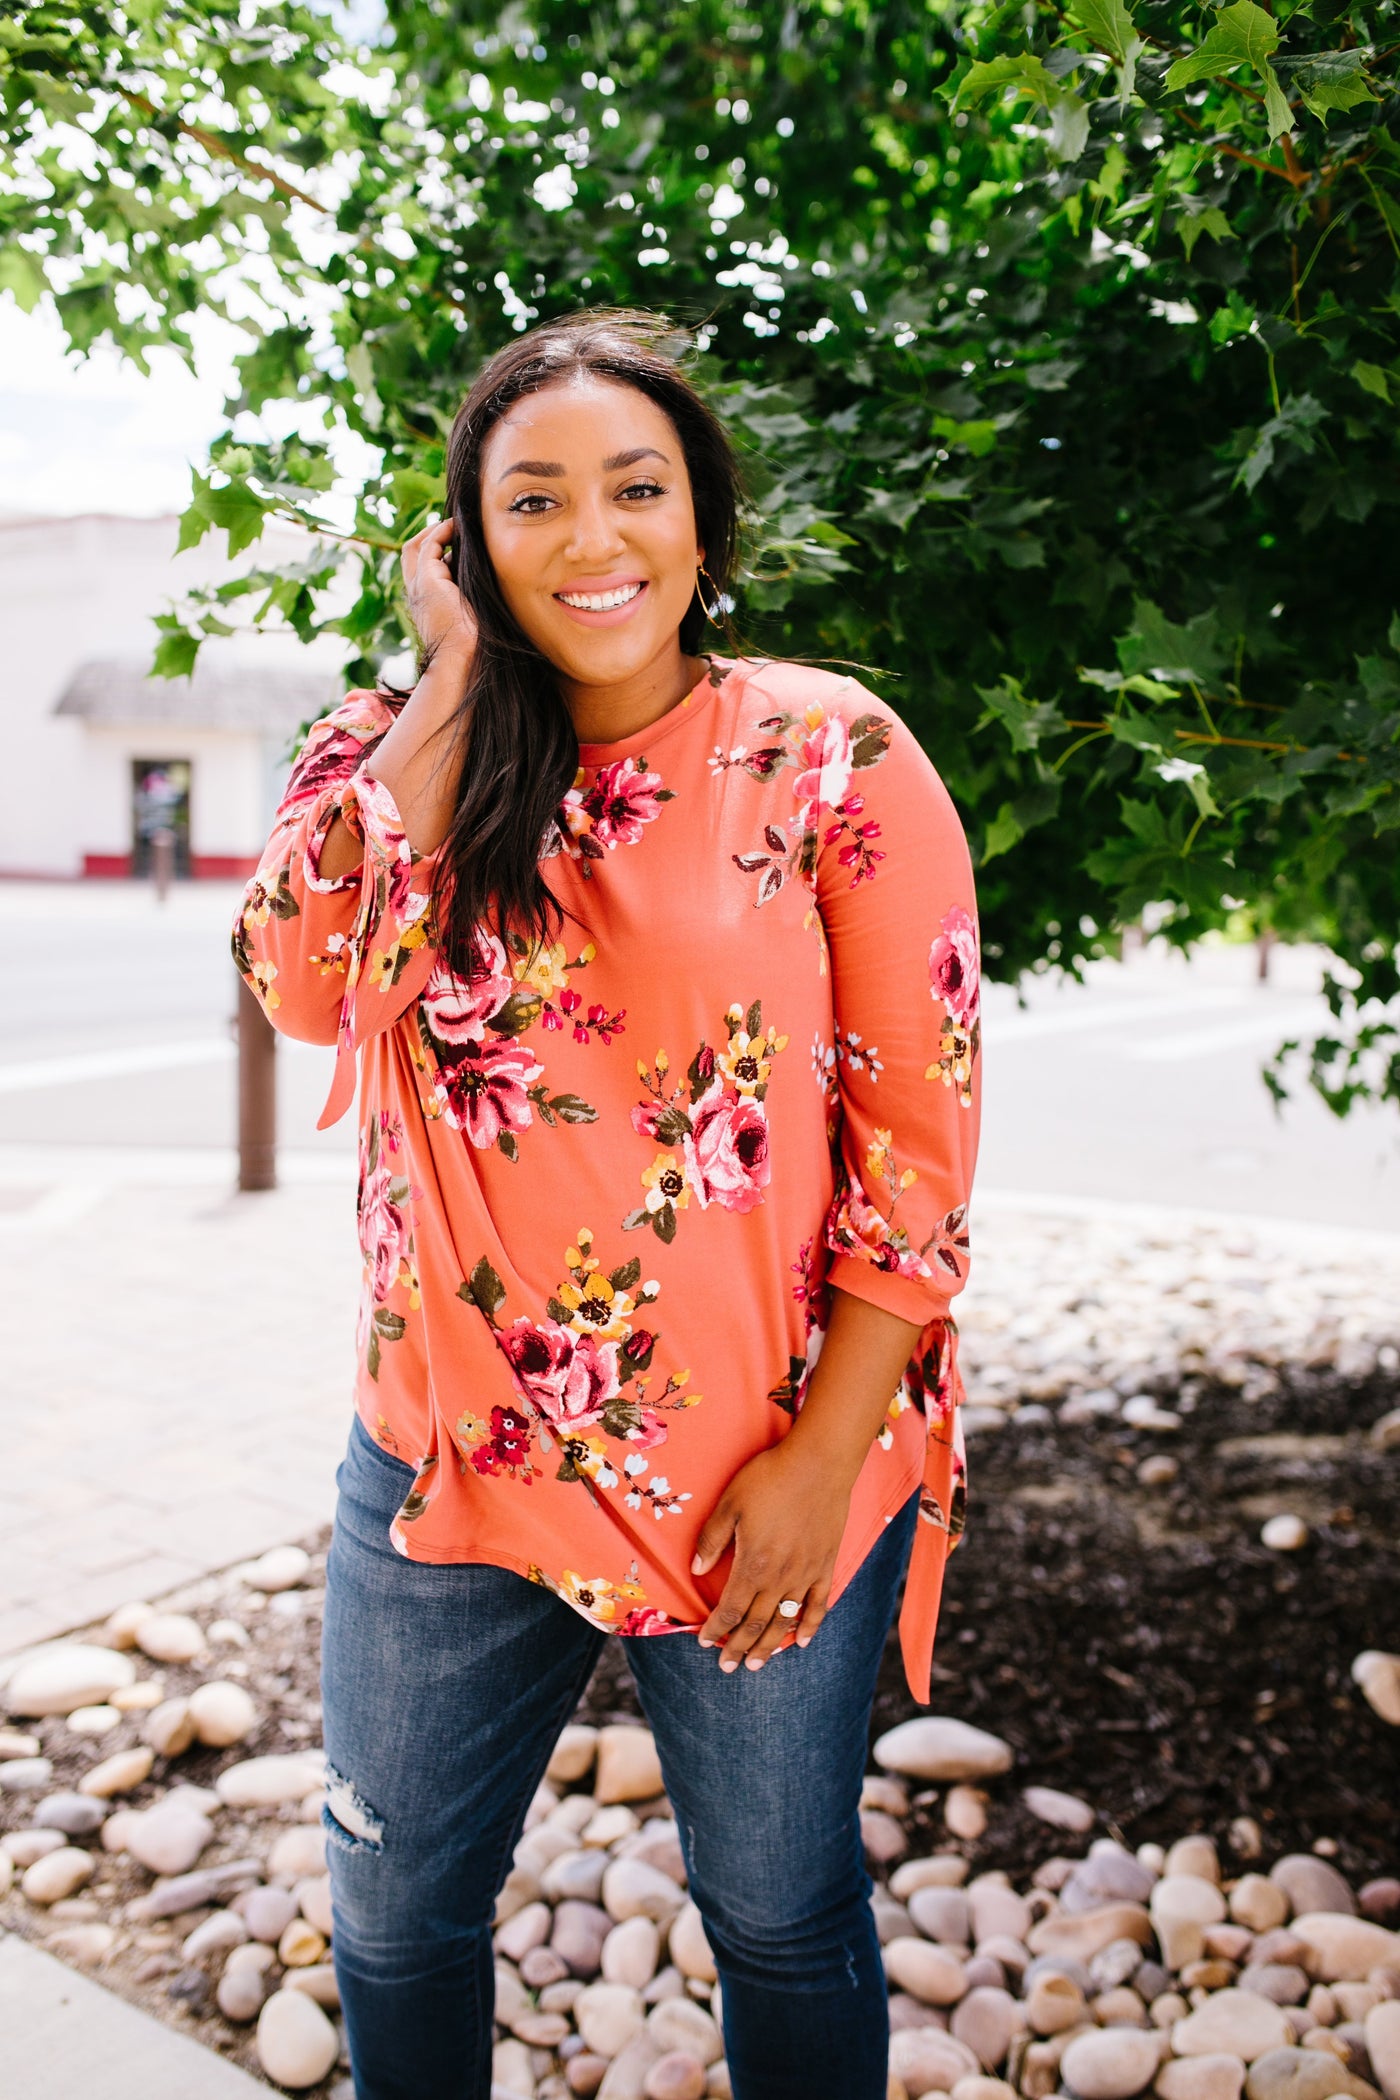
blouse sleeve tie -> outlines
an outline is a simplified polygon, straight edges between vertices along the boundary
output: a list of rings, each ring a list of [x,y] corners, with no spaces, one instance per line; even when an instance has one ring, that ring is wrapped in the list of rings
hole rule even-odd
[[[431,857],[416,854],[405,834],[399,812],[389,789],[362,766],[349,780],[327,791],[308,831],[304,877],[310,890],[325,892],[359,883],[359,901],[348,941],[345,984],[336,1036],[336,1060],[331,1086],[316,1127],[325,1129],[340,1119],[355,1097],[357,1051],[366,1040],[388,1028],[423,991],[438,955],[431,931]],[[336,879],[320,875],[320,857],[328,834],[338,818],[365,847],[360,872]]]

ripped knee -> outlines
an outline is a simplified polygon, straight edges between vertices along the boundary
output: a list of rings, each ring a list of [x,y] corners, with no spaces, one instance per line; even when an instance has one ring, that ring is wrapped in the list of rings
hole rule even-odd
[[[382,1852],[384,1843],[384,1823],[350,1780],[328,1765],[325,1771],[325,1799],[321,1820],[330,1840],[341,1845],[347,1851]]]

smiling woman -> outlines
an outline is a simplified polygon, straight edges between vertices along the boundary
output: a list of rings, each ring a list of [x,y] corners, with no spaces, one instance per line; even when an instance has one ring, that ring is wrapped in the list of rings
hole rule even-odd
[[[968,854],[948,796],[912,734],[856,682],[807,665],[701,653],[708,609],[724,601],[734,562],[739,485],[726,433],[683,374],[669,325],[654,316],[584,314],[523,336],[487,366],[457,417],[448,454],[449,516],[408,544],[402,566],[425,662],[413,694],[357,693],[311,733],[234,933],[238,962],[279,1028],[339,1046],[328,1118],[348,1107],[362,1051],[360,1230],[365,1266],[357,1404],[327,1575],[324,1676],[336,1962],[359,2100],[490,2093],[492,1906],[536,1785],[607,1632],[626,1635],[723,1992],[725,2048],[735,2100],[883,2100],[888,2018],[858,1818],[875,1671],[909,1560],[900,1632],[911,1687],[925,1701],[943,1566],[963,1524],[964,1459],[951,1299],[963,1283],[981,1065],[977,938]],[[366,1804],[383,1836],[373,1847],[338,1812],[342,1797]]]

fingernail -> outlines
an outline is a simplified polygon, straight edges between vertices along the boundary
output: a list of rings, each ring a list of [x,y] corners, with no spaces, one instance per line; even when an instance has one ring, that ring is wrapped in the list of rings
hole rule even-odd
[[[738,1665],[737,1661],[730,1659],[726,1659],[722,1657],[719,1667],[726,1675],[738,1669]]]
[[[810,1644],[811,1636],[798,1636],[795,1644],[800,1648],[805,1648]]]
[[[708,1639],[701,1637],[697,1637],[699,1646],[704,1649],[709,1649],[716,1645],[714,1642]]]
[[[746,1668],[755,1671],[761,1669],[764,1665],[765,1658],[758,1658],[750,1657],[746,1659]]]
[[[691,1564],[691,1573],[698,1573],[702,1571],[704,1563],[701,1555],[697,1553],[694,1557]]]

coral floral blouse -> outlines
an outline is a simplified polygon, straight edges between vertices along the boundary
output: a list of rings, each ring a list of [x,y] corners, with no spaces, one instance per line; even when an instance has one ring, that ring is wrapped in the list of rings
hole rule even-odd
[[[968,1273],[966,1217],[978,1128],[979,1000],[974,895],[965,838],[945,788],[910,731],[853,679],[780,661],[716,660],[690,695],[638,736],[580,749],[580,770],[542,847],[546,880],[570,913],[559,940],[534,947],[479,931],[474,978],[451,975],[435,946],[431,899],[436,855],[416,856],[372,758],[398,703],[360,690],[309,732],[234,928],[234,957],[276,1028],[338,1050],[323,1126],[346,1111],[362,1053],[359,1220],[364,1272],[356,1404],[369,1435],[416,1470],[389,1536],[410,1560],[500,1564],[548,1587],[599,1627],[634,1636],[697,1630],[721,1594],[730,1561],[700,1579],[689,1572],[699,1530],[735,1471],[790,1428],[820,1352],[833,1285],[921,1326],[917,1348],[856,1481],[831,1593],[834,1602],[895,1512],[918,1490],[921,1512],[899,1628],[910,1687],[925,1702],[944,1562],[963,1529],[965,1470],[952,1300]],[[336,817],[364,841],[363,870],[324,878],[319,856]]]

